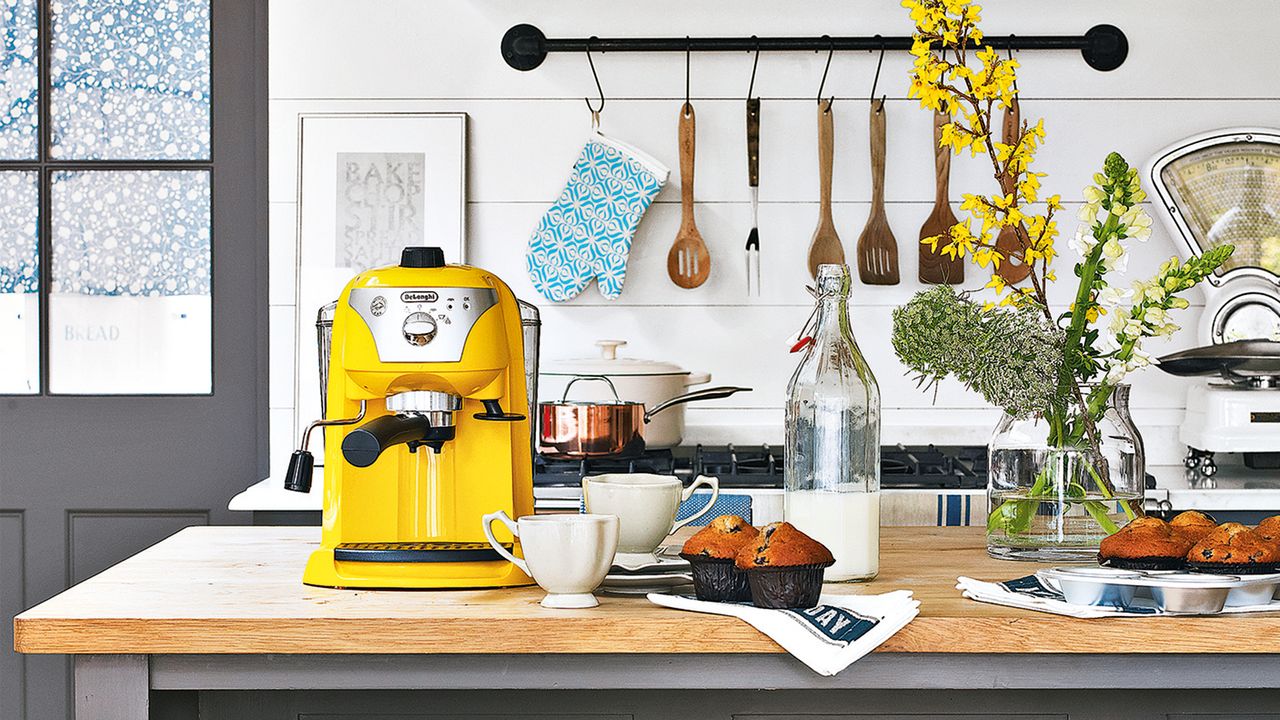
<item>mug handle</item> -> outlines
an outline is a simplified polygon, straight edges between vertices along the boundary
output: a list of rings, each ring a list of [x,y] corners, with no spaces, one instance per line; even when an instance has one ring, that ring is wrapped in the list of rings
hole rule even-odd
[[[671,534],[707,513],[717,500],[719,491],[718,478],[706,476],[698,476],[691,485],[682,492],[681,502],[687,501],[698,487],[704,485],[711,488],[711,496],[707,504],[698,511],[685,519],[676,521],[672,526]]]
[[[528,566],[524,560],[515,556],[500,544],[493,532],[491,526],[495,520],[501,521],[515,538],[519,539],[518,526],[502,509],[482,516],[483,531],[489,543],[497,553],[514,564],[526,574],[531,576]]]

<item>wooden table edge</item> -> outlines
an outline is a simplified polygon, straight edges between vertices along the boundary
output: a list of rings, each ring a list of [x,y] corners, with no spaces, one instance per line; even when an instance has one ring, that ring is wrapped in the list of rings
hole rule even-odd
[[[28,654],[499,654],[768,654],[785,652],[777,643],[737,618],[690,614],[687,619],[664,630],[646,623],[588,618],[526,618],[496,633],[493,619],[345,618],[14,618],[14,650]],[[1029,617],[919,617],[880,646],[875,652],[949,654],[1239,654],[1275,653],[1280,646],[1280,614],[1240,618],[1247,627],[1223,626],[1223,617],[1114,618],[1087,620],[1048,615]],[[1116,624],[1125,626],[1124,633],[1116,633]]]

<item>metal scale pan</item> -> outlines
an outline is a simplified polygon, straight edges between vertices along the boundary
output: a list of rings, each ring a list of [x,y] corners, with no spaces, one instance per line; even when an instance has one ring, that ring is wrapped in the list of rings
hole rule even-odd
[[[1231,383],[1261,388],[1280,387],[1280,343],[1266,340],[1239,340],[1227,343],[1196,348],[1175,353],[1160,358],[1160,368],[1171,374],[1181,376],[1219,376]]]

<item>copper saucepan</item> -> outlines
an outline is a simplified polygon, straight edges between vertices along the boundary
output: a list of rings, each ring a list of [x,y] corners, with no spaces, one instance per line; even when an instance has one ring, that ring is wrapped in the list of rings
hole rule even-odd
[[[611,380],[604,376],[584,376],[575,377],[566,386],[561,400],[540,403],[540,435],[539,452],[548,458],[569,459],[638,454],[644,450],[644,427],[654,415],[670,407],[693,401],[724,398],[751,388],[725,386],[705,389],[672,398],[647,410],[642,403],[621,400]],[[614,400],[602,402],[570,401],[568,397],[570,387],[582,380],[604,381],[613,390]]]

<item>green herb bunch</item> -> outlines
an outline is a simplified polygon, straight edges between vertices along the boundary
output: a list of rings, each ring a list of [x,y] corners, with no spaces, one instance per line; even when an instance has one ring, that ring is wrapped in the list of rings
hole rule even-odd
[[[946,376],[952,376],[1013,416],[1020,418],[1029,417],[1050,406],[1059,391],[1057,378],[1063,359],[1063,333],[1049,323],[1037,309],[1029,304],[990,312],[949,286],[941,285],[920,293],[905,305],[894,310],[892,340],[895,351],[904,364],[918,375],[921,385],[935,385]]]

